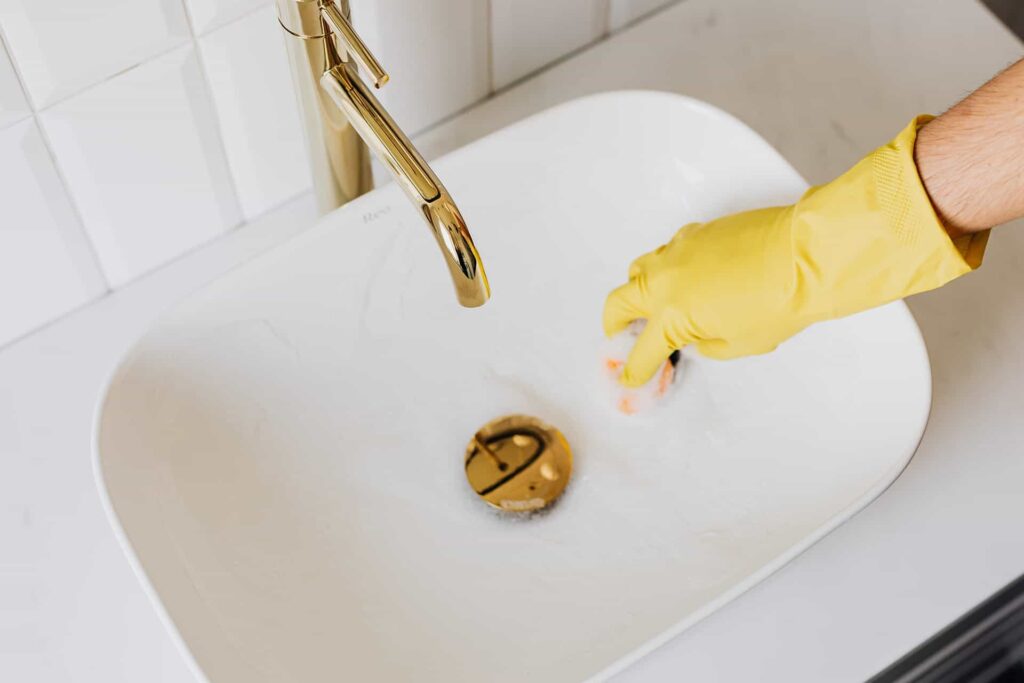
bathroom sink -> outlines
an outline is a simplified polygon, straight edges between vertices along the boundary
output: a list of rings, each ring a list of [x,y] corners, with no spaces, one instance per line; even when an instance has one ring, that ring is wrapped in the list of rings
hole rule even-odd
[[[140,340],[114,374],[97,421],[97,472],[112,519],[145,586],[199,673],[215,683],[330,680],[567,681],[606,677],[750,588],[869,503],[898,476],[916,449],[930,407],[930,371],[920,332],[903,302],[808,329],[767,356],[717,363],[686,351],[672,399],[644,416],[618,414],[600,369],[601,309],[605,293],[624,279],[631,258],[667,240],[681,224],[743,209],[792,201],[807,187],[803,179],[760,137],[730,115],[682,96],[628,91],[589,97],[538,114],[437,161],[436,168],[462,209],[488,269],[494,298],[480,309],[460,309],[433,240],[394,184],[375,191],[324,217],[316,226],[183,301]],[[473,495],[463,475],[464,450],[477,427],[510,412],[534,415],[558,427],[573,448],[575,475],[557,506],[533,517],[513,518],[493,511]]]

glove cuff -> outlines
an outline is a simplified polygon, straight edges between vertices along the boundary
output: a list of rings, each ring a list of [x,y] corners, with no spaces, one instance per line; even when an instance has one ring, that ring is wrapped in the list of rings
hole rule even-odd
[[[918,116],[891,142],[877,149],[832,183],[809,190],[791,210],[791,240],[794,259],[794,306],[817,320],[842,316],[938,287],[980,266],[988,236],[986,231],[952,241],[934,209],[921,180],[913,156],[918,129],[931,118]]]
[[[919,115],[912,120],[896,138],[870,155],[878,201],[889,225],[899,242],[908,246],[917,245],[934,253],[937,259],[935,276],[941,280],[936,286],[977,268],[981,265],[989,234],[987,230],[951,239],[936,211],[920,177],[914,154],[918,130],[936,117],[929,115]]]

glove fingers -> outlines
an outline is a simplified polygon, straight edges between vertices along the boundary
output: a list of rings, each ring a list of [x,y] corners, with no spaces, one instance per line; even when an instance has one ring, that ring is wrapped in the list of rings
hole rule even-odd
[[[637,340],[628,358],[621,377],[621,383],[628,387],[638,387],[650,380],[661,365],[678,346],[671,343],[661,326],[650,320]]]
[[[632,321],[648,317],[643,295],[637,281],[632,280],[614,290],[606,298],[603,314],[603,328],[606,335],[610,337],[624,330]]]
[[[637,278],[644,270],[645,266],[651,259],[653,252],[651,253],[645,254],[637,258],[629,265],[628,276],[631,280]]]
[[[663,252],[668,248],[669,244],[665,244],[652,251],[637,257],[630,265],[628,275],[630,279],[637,278],[650,267]]]

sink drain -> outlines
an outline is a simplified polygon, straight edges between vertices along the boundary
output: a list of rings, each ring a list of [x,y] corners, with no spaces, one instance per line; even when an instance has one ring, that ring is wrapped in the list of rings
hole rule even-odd
[[[473,437],[467,447],[465,457],[465,471],[468,482],[478,496],[492,506],[508,512],[532,512],[550,506],[563,492],[572,473],[572,456],[570,446],[559,430],[534,417],[522,415],[511,415],[494,420],[484,425]]]

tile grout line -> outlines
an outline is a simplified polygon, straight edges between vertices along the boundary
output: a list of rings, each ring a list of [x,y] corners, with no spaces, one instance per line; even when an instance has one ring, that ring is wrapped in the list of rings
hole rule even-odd
[[[411,139],[426,134],[440,127],[475,107],[499,96],[528,80],[541,75],[589,49],[645,20],[649,19],[675,5],[685,2],[685,0],[670,0],[664,4],[631,20],[614,31],[610,29],[610,2],[609,6],[609,32],[603,36],[587,43],[546,63],[540,67],[493,91],[486,97],[465,106],[410,134]]]
[[[137,68],[168,55],[173,52],[181,49],[189,43],[187,38],[180,42],[153,54],[140,61],[105,76],[96,81],[92,81],[81,87],[57,98],[41,106],[37,107],[34,102],[29,102],[35,112],[42,113],[49,109],[54,108],[66,102]]]
[[[30,112],[33,117],[40,111],[31,95],[25,85],[25,80],[22,74],[22,71],[14,54],[9,46],[10,42],[6,37],[2,22],[0,22],[0,45],[8,57],[11,66],[26,103],[29,107]]]
[[[475,102],[477,104],[486,100],[495,93],[494,62],[494,35],[493,0],[488,0],[486,7],[485,30],[486,49],[487,91],[486,95]]]
[[[46,149],[78,222],[78,229],[83,237],[94,268],[105,288],[103,292],[86,303],[100,299],[114,290],[101,266],[97,250],[85,226],[85,221],[71,191],[40,117],[43,112],[108,81],[190,44],[196,53],[205,92],[210,99],[214,112],[219,112],[206,65],[199,42],[200,38],[186,0],[181,0],[189,31],[188,38],[148,57],[144,60],[120,70],[49,103],[39,108],[24,86],[24,80],[13,55],[8,52],[17,79],[31,112],[9,126],[31,117],[42,138]],[[673,0],[637,17],[615,30],[611,30],[611,0],[600,0],[599,21],[600,37],[558,58],[498,89],[494,89],[493,9],[491,1],[487,4],[485,33],[488,86],[487,95],[437,120],[415,132],[409,137],[417,137],[426,134],[485,102],[587,50],[612,36],[685,0]],[[250,221],[242,209],[236,178],[229,162],[220,118],[215,116],[214,124],[217,130],[220,151],[226,163],[233,200],[240,221],[226,227],[225,234],[236,230]],[[212,26],[203,36],[223,29],[255,13],[264,10],[263,6],[250,9],[233,18]],[[0,26],[0,41],[5,40]],[[270,207],[260,215],[271,211],[274,207]],[[278,206],[288,202],[284,199]]]
[[[303,194],[312,190],[311,184],[282,199],[251,217],[246,216],[240,205],[240,196],[238,192],[234,175],[224,142],[221,124],[219,118],[216,122],[220,141],[237,201],[241,219],[239,223],[228,228],[224,234],[235,231],[292,201]],[[216,101],[212,94],[212,86],[209,84],[205,61],[198,43],[199,39],[210,35],[228,27],[256,13],[264,10],[269,4],[251,9],[231,19],[215,25],[202,34],[196,33],[191,14],[185,7],[190,29],[195,37],[196,50],[204,78],[204,84],[209,92],[214,109],[219,111]],[[217,240],[221,236],[215,236],[203,244]]]
[[[612,0],[597,0],[598,4],[598,41],[605,39],[611,35],[611,6]]]
[[[61,321],[66,318],[97,303],[113,294],[114,290],[109,289],[104,292],[89,299],[80,302],[59,315],[48,320],[46,320],[20,332],[14,336],[0,342],[0,353],[22,341]]]
[[[17,82],[30,109],[30,115],[19,121],[31,118],[53,167],[77,224],[75,228],[86,247],[85,252],[90,262],[89,264],[102,285],[102,291],[86,299],[85,304],[101,299],[112,291],[112,286],[102,265],[97,248],[85,225],[84,216],[71,190],[70,186],[51,143],[50,137],[41,120],[41,111],[37,109],[32,97],[25,86],[25,80],[15,57],[8,47],[8,43],[2,25],[0,25],[0,43],[6,52]],[[67,311],[53,319],[60,319],[71,311]],[[82,264],[76,263],[76,268],[80,268]],[[62,236],[62,241],[68,246]]]
[[[15,80],[19,88],[25,103],[28,108],[24,115],[7,123],[0,126],[0,131],[21,122],[26,119],[34,117],[35,111],[33,104],[24,86],[23,80],[14,59],[13,55],[7,46],[3,31],[2,23],[0,26],[0,57],[6,55],[14,73]]]
[[[25,86],[25,80],[15,57],[7,47],[7,40],[0,25],[0,41],[7,55],[16,79],[29,109],[25,116],[0,128],[4,129],[31,118],[41,140],[77,223],[76,228],[86,248],[89,263],[102,288],[100,292],[87,298],[79,305],[30,330],[0,346],[4,348],[17,340],[65,317],[85,306],[104,298],[115,291],[102,265],[97,248],[86,227],[84,217],[52,145],[49,135],[41,119],[42,114],[69,100],[135,69],[165,56],[190,44],[196,53],[206,93],[215,112],[218,108],[212,92],[193,21],[185,0],[181,0],[189,31],[189,38],[154,54],[139,62],[117,71],[40,107]],[[215,121],[221,152],[224,156],[239,222],[227,226],[223,234],[232,232],[249,222],[242,210],[235,177],[228,160],[219,118]],[[224,28],[265,8],[255,7],[211,29],[208,33]],[[284,204],[285,200],[269,210]],[[153,272],[152,268],[141,275]]]
[[[195,29],[194,20],[188,8],[186,0],[180,0],[185,14],[190,33],[192,46],[195,53],[204,87],[205,93],[209,99],[214,115],[214,124],[217,136],[219,150],[223,158],[229,180],[234,207],[237,211],[238,221],[232,225],[226,226],[224,233],[232,232],[245,225],[248,221],[242,206],[237,179],[231,165],[220,117],[220,112],[209,75],[207,65],[199,43],[199,36]],[[243,15],[219,28],[223,28],[240,20],[253,12],[248,12]],[[262,11],[263,7],[260,8],[254,11]],[[206,244],[209,240],[201,243]],[[210,30],[207,34],[214,32]]]
[[[170,259],[134,276],[120,285],[115,289],[111,289],[102,295],[80,303],[59,316],[38,324],[14,337],[0,343],[0,352],[56,324],[65,318],[80,312],[107,297],[116,295],[122,290],[134,286],[164,269],[174,266],[180,262],[194,256],[205,248],[223,240],[231,239],[232,231],[227,231],[213,237],[205,242],[195,245],[178,255]],[[313,188],[307,187],[284,199],[246,223],[255,222],[290,203],[297,202]],[[276,242],[252,252],[233,264],[228,269],[236,268],[286,243],[287,239],[282,242]],[[204,284],[209,284],[228,271],[225,270],[212,275]]]
[[[70,185],[55,153],[48,132],[37,115],[35,119],[35,124],[48,155],[77,221],[77,228],[87,247],[87,252],[91,258],[93,268],[99,277],[104,289],[95,299],[101,298],[113,290],[111,283],[102,265],[98,250],[91,236],[86,228],[85,220],[77,201],[70,189]]]
[[[196,53],[205,90],[215,111],[218,111],[199,41],[202,36],[197,32],[186,0],[181,0],[189,31],[188,38],[123,69],[117,71],[40,107],[30,95],[24,85],[24,79],[13,54],[6,50],[29,110],[25,116],[2,127],[6,128],[31,118],[41,138],[77,222],[77,229],[82,237],[93,268],[104,289],[98,295],[88,298],[78,305],[2,344],[0,348],[6,348],[26,337],[102,299],[116,291],[111,285],[103,269],[94,243],[85,227],[85,222],[41,120],[42,113],[132,70],[165,56],[190,44]],[[494,89],[493,10],[490,0],[487,5],[486,24],[488,94],[424,127],[409,137],[416,137],[426,134],[457,117],[529,79],[535,77],[612,36],[682,1],[673,0],[636,18],[612,32],[610,24],[611,0],[602,0],[604,20],[600,38],[554,60],[499,89]],[[227,228],[224,233],[198,245],[165,264],[147,270],[124,284],[128,285],[250,223],[241,208],[236,179],[229,163],[220,119],[216,118],[215,123],[222,154],[226,163],[235,205],[240,219],[238,223]],[[265,8],[256,7],[213,26],[202,34],[207,35],[225,28]],[[253,221],[288,203],[309,190],[305,188],[253,217]],[[0,41],[6,49],[6,38],[0,25]]]
[[[27,120],[31,118],[34,118],[35,112],[30,110],[25,113],[19,117],[11,120],[6,123],[0,124],[0,132],[14,126]]]
[[[215,25],[200,35],[194,29],[191,17],[185,4],[186,0],[180,0],[185,8],[186,21],[189,31],[189,36],[174,44],[150,55],[144,59],[100,78],[41,106],[37,106],[22,84],[26,99],[34,113],[40,113],[57,106],[92,89],[139,67],[166,56],[191,44],[195,45],[199,38],[218,31],[246,18],[252,14],[263,10],[268,4],[250,9],[235,17]],[[11,63],[16,66],[14,56],[11,54]]]
[[[614,35],[632,27],[637,24],[653,17],[665,11],[674,6],[684,2],[687,0],[669,0],[661,5],[653,9],[639,15],[633,18],[614,31],[611,31],[609,35]],[[609,16],[609,25],[610,23],[610,14]]]

